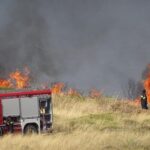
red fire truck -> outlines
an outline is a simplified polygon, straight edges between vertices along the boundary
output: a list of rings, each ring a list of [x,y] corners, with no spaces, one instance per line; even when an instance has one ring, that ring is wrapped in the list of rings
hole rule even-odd
[[[13,92],[1,93],[0,96],[0,135],[2,135],[6,133],[13,133],[21,131],[21,132],[25,134],[30,133],[38,133],[50,131],[52,130],[53,113],[52,108],[52,104],[51,91],[49,90],[33,90],[31,91],[27,91],[21,92],[23,91]]]

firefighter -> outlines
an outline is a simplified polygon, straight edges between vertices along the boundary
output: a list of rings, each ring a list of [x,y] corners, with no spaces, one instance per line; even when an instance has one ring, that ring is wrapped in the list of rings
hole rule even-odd
[[[43,114],[45,114],[45,108],[41,107],[40,109],[40,113]]]
[[[42,129],[46,129],[45,120],[45,109],[46,108],[42,107],[40,109],[41,118],[40,116],[41,126]]]
[[[6,120],[6,124],[8,128],[8,131],[11,133],[13,133],[14,129],[14,123],[11,117],[9,116]]]
[[[142,92],[141,97],[141,105],[142,109],[148,109],[147,102],[147,98],[146,91],[145,88]]]

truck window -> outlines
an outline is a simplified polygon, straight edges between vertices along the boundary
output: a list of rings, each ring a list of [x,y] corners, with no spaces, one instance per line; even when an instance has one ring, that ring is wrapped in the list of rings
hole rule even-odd
[[[50,99],[51,101],[50,97],[48,98],[40,98],[39,100],[40,110],[40,114],[49,114],[50,112]]]

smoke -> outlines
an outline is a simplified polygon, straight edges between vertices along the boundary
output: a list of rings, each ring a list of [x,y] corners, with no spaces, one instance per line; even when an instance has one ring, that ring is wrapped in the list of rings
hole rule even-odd
[[[0,33],[1,31],[0,50],[1,54],[0,63],[2,67],[6,69],[6,71],[10,71],[12,69],[17,68],[15,67],[20,68],[26,65],[32,68],[34,73],[36,73],[37,77],[41,75],[42,73],[44,74],[48,74],[48,72],[50,76],[54,75],[56,72],[55,68],[53,67],[52,58],[50,51],[48,53],[47,50],[50,49],[46,46],[47,38],[47,31],[48,29],[47,24],[43,17],[41,16],[39,11],[40,5],[40,1],[22,1],[16,0],[13,4],[9,5],[9,11],[8,15],[10,20],[6,23],[4,27],[1,28]],[[51,70],[50,72],[48,71]]]
[[[21,68],[25,65],[27,65],[31,68],[35,80],[52,82],[57,81],[64,81],[78,88],[86,90],[90,88],[95,87],[100,89],[108,94],[122,95],[122,87],[132,78],[137,81],[141,79],[141,74],[146,65],[149,63],[150,49],[149,51],[150,43],[150,30],[149,26],[150,22],[149,18],[150,8],[149,10],[150,1],[146,0],[93,0],[43,0],[13,0],[2,0],[0,4],[0,75],[5,76],[8,72],[17,68]]]

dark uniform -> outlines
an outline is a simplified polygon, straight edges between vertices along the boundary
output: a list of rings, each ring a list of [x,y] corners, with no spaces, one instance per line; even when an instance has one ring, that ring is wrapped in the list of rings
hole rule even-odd
[[[141,96],[141,105],[142,109],[148,109],[147,103],[147,99],[146,90],[143,90]]]
[[[8,129],[9,132],[12,133],[14,132],[14,127],[13,129],[14,123],[11,117],[8,117],[6,121],[6,125]]]

